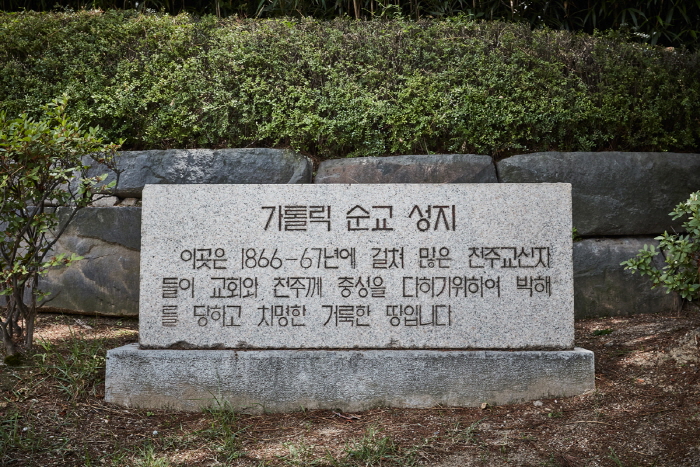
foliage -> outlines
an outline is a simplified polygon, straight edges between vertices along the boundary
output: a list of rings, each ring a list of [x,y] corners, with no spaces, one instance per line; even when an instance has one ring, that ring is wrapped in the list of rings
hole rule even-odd
[[[324,457],[318,457],[315,452],[315,446],[307,444],[304,440],[284,443],[289,453],[289,456],[278,456],[287,466],[311,466],[344,467],[399,465],[405,467],[416,465],[415,451],[410,449],[403,452],[389,436],[381,436],[381,429],[374,425],[369,425],[360,439],[354,438],[346,442],[344,449],[337,457],[327,450]]]
[[[647,0],[643,2],[628,0],[512,0],[508,2],[496,0],[337,0],[330,2],[323,0],[120,0],[60,0],[54,3],[43,0],[0,0],[0,9],[7,11],[35,10],[39,11],[95,9],[137,9],[141,11],[159,11],[174,15],[184,12],[200,15],[213,14],[219,16],[242,15],[250,17],[310,16],[321,19],[349,16],[355,18],[390,18],[403,16],[417,19],[426,17],[442,18],[460,15],[475,19],[496,19],[521,22],[533,28],[551,28],[592,33],[596,30],[628,28],[637,40],[654,45],[658,43],[673,46],[684,45],[697,48],[700,22],[700,0]]]
[[[39,341],[39,345],[44,352],[34,354],[41,374],[50,375],[56,383],[56,387],[72,402],[83,399],[87,396],[95,396],[95,387],[102,376],[105,363],[105,347],[103,339],[86,339],[71,332],[70,338],[67,342],[67,351],[65,355],[57,350],[50,342],[43,340]]]
[[[228,401],[221,401],[217,400],[215,405],[205,409],[205,413],[209,414],[213,419],[209,428],[201,432],[205,437],[219,441],[219,445],[217,449],[221,457],[224,462],[231,462],[246,455],[242,449],[241,436],[248,428],[239,426],[239,417],[234,408]]]
[[[479,426],[484,419],[482,418],[471,423],[468,427],[464,428],[463,429],[459,422],[458,422],[451,431],[451,435],[452,439],[456,442],[463,442],[467,444],[472,443],[476,441],[476,435],[479,431]]]
[[[674,220],[686,216],[690,217],[682,224],[686,234],[670,234],[666,232],[655,239],[660,241],[658,250],[652,245],[645,245],[636,257],[622,263],[627,269],[650,277],[653,283],[652,288],[662,286],[669,292],[674,291],[679,293],[682,298],[690,301],[700,299],[700,191],[691,194],[688,200],[678,205],[670,214]],[[663,254],[665,265],[660,269],[653,264],[653,260],[659,253]]]
[[[392,439],[387,436],[381,436],[378,428],[374,426],[369,426],[361,439],[352,441],[346,448],[346,456],[345,461],[349,461],[350,465],[356,464],[365,465],[381,465],[382,461],[393,460],[398,460],[404,465],[406,460],[400,458],[399,453],[399,449],[394,443]]]
[[[573,151],[627,150],[652,151],[696,151],[700,144],[697,110],[700,106],[700,52],[671,51],[630,42],[618,34],[594,36],[547,30],[531,30],[527,25],[474,21],[467,18],[412,21],[402,19],[364,22],[342,19],[326,22],[309,19],[250,20],[201,18],[110,11],[49,14],[0,14],[0,104],[10,114],[37,107],[64,92],[71,95],[70,113],[87,124],[101,126],[110,140],[126,137],[126,149],[155,149],[205,147],[291,147],[319,158],[438,153],[477,153],[503,157],[518,153],[552,150]]]
[[[146,443],[146,445],[139,450],[139,456],[136,460],[135,467],[169,467],[172,465],[166,458],[157,456],[156,451],[154,447],[151,443]]]
[[[78,123],[69,119],[66,113],[67,98],[64,96],[42,107],[45,115],[37,120],[25,114],[9,120],[5,112],[0,112],[0,188],[2,199],[0,206],[3,234],[0,238],[0,295],[5,297],[4,316],[0,315],[0,331],[6,352],[10,356],[18,352],[14,342],[23,337],[23,346],[28,349],[32,346],[34,324],[38,300],[42,295],[37,289],[39,275],[51,267],[68,264],[80,258],[74,255],[68,256],[62,254],[48,257],[53,246],[78,211],[92,201],[97,185],[105,176],[87,178],[87,168],[80,159],[90,153],[98,160],[109,164],[118,145],[103,143],[96,127],[84,131]],[[62,215],[55,207],[69,207]]]

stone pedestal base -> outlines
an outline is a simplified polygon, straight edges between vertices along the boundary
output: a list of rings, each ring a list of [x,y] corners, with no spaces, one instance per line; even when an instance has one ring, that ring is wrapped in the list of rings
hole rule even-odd
[[[142,350],[134,344],[110,350],[107,355],[105,401],[131,407],[197,410],[213,405],[227,403],[233,408],[254,412],[279,412],[306,409],[339,409],[345,411],[360,411],[379,406],[421,408],[437,406],[477,406],[483,402],[499,405],[543,398],[574,396],[594,389],[594,354],[580,347],[570,351],[448,351],[424,350],[265,350],[247,351],[225,350]]]

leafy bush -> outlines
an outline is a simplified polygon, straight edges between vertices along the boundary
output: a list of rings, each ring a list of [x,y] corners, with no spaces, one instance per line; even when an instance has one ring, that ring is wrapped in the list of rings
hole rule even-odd
[[[2,197],[0,204],[0,218],[3,234],[0,238],[0,295],[6,306],[0,309],[0,337],[9,358],[17,353],[16,341],[22,338],[22,346],[28,349],[32,348],[34,324],[40,293],[37,289],[39,275],[45,272],[49,267],[69,264],[80,257],[61,255],[46,257],[77,211],[91,202],[97,185],[104,177],[86,177],[88,167],[80,161],[85,154],[92,154],[95,159],[108,164],[119,145],[104,144],[95,127],[86,130],[66,116],[66,97],[42,107],[43,118],[36,120],[25,114],[9,120],[4,112],[0,112],[0,190]],[[56,209],[66,205],[67,210],[62,219]]]
[[[454,19],[442,21],[354,21],[342,18],[327,23],[309,19],[245,20],[169,16],[110,11],[67,14],[0,14],[0,103],[11,114],[34,108],[66,92],[71,97],[69,114],[90,125],[101,125],[109,139],[126,138],[125,149],[208,147],[289,146],[320,158],[419,153],[479,153],[503,157],[516,153],[552,150],[575,151],[617,150],[696,151],[700,144],[697,110],[700,106],[700,54],[655,48],[630,42],[618,35],[593,36],[548,30],[531,30],[527,25]]]
[[[655,239],[660,241],[658,250],[652,245],[645,245],[636,257],[622,263],[626,270],[639,271],[641,275],[649,276],[653,283],[652,288],[663,286],[669,292],[674,291],[679,293],[682,298],[690,301],[700,299],[700,191],[691,194],[687,201],[679,204],[670,214],[674,220],[686,216],[690,216],[682,225],[687,234],[670,234],[666,232]],[[658,254],[662,254],[665,262],[663,268],[659,269],[653,265],[652,261]]]

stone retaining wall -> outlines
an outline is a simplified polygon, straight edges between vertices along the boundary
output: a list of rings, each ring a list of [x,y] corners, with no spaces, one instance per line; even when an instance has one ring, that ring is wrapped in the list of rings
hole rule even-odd
[[[182,150],[122,152],[119,161],[122,174],[111,196],[82,211],[61,240],[57,251],[73,251],[87,258],[67,268],[53,270],[42,279],[40,288],[54,293],[46,309],[120,316],[138,316],[138,300],[140,232],[140,196],[144,184],[174,183],[217,184],[286,183],[571,183],[573,195],[573,224],[583,239],[573,244],[576,318],[623,315],[675,310],[680,304],[678,297],[660,290],[650,290],[648,279],[625,272],[619,263],[633,256],[645,244],[655,244],[654,235],[679,229],[680,222],[672,222],[668,213],[691,193],[700,189],[700,154],[602,152],[598,153],[541,153],[518,155],[495,163],[490,156],[457,154],[447,155],[412,155],[381,158],[358,158],[323,161],[312,181],[312,163],[306,157],[289,151],[269,149],[227,149],[223,150]],[[94,167],[95,173],[105,173],[104,168]]]

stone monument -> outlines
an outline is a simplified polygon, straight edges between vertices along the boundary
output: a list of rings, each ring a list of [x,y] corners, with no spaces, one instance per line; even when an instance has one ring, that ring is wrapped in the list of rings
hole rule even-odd
[[[193,410],[224,401],[241,409],[280,411],[325,408],[360,411],[374,406],[427,407],[439,404],[458,406],[509,403],[538,398],[572,396],[594,388],[593,352],[574,348],[574,323],[570,184],[545,184],[339,185],[147,185],[143,193],[139,344],[110,350],[107,360],[106,400],[130,406]]]

